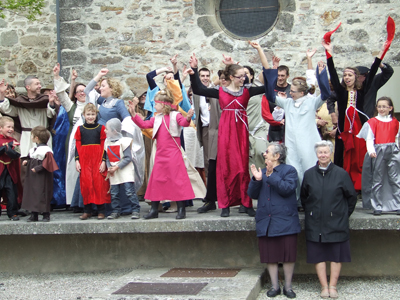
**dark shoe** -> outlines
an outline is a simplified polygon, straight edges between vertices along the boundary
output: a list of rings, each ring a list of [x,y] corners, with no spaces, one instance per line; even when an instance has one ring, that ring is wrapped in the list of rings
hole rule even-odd
[[[246,207],[242,205],[240,205],[239,209],[239,213],[246,213]]]
[[[74,212],[72,213],[83,213],[84,211],[84,209],[80,207],[74,207],[72,211]]]
[[[43,217],[42,221],[45,222],[50,222],[50,214],[48,211],[47,213],[43,213]]]
[[[149,213],[142,218],[146,219],[149,219],[158,218],[158,207],[160,202],[158,201],[152,201],[151,204],[151,208]]]
[[[109,220],[117,219],[121,216],[120,215],[119,213],[114,213],[114,212],[110,214],[107,218]]]
[[[216,210],[216,206],[215,202],[206,202],[203,206],[197,209],[197,212],[200,213],[207,213],[207,212],[212,210]]]
[[[105,218],[105,214],[103,213],[98,213],[97,219],[100,220],[106,219]]]
[[[295,292],[291,289],[285,290],[285,288],[283,288],[283,294],[288,298],[296,298],[296,296]]]
[[[375,210],[373,213],[374,216],[380,216],[382,213],[382,211],[380,210]]]
[[[254,217],[256,214],[255,210],[251,207],[249,208],[245,207],[245,213],[247,213],[250,217]]]
[[[27,222],[37,222],[38,220],[38,213],[36,212],[32,212],[31,215],[27,220]]]
[[[230,211],[229,207],[227,208],[223,208],[220,216],[223,217],[229,217]]]
[[[176,219],[185,219],[186,217],[185,205],[186,205],[185,201],[177,201],[176,204],[177,202],[178,210],[178,214],[176,215]]]
[[[12,215],[14,216],[10,217],[10,220],[14,221],[18,221],[21,219],[16,215]]]
[[[92,214],[88,213],[83,213],[79,218],[82,220],[86,220],[92,217]]]
[[[273,288],[271,288],[271,289],[266,292],[268,293],[266,293],[268,297],[274,297],[281,294],[281,290],[279,287],[278,290],[276,290]]]

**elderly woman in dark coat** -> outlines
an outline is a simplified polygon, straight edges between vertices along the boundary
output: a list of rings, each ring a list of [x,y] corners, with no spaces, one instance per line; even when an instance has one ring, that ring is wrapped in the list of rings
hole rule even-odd
[[[283,144],[275,143],[271,143],[264,154],[266,168],[261,170],[252,165],[251,169],[253,176],[248,188],[248,195],[254,199],[258,199],[258,206],[256,216],[256,230],[259,242],[260,259],[262,263],[267,263],[267,267],[271,279],[272,287],[267,293],[267,297],[274,297],[282,292],[281,291],[278,280],[278,263],[282,262],[285,276],[285,284],[283,290],[283,294],[290,298],[295,298],[296,296],[292,289],[291,285],[297,252],[297,235],[301,230],[297,209],[296,190],[298,178],[297,172],[294,167],[285,164],[287,149]]]
[[[349,218],[354,210],[356,203],[356,193],[350,177],[345,170],[331,163],[330,157],[333,150],[333,144],[329,141],[322,141],[315,144],[315,149],[318,159],[317,165],[309,169],[305,173],[301,191],[301,201],[305,211],[305,231],[307,243],[307,263],[314,263],[321,286],[321,298],[337,298],[338,296],[336,285],[339,277],[342,262],[351,262],[349,238]],[[331,261],[330,274],[330,281],[328,286],[326,271],[326,261]]]

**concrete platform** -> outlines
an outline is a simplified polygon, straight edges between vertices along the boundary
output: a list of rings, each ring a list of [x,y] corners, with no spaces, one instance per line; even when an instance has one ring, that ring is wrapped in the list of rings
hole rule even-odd
[[[97,293],[93,297],[94,300],[111,300],[124,299],[128,300],[139,299],[167,299],[182,300],[191,299],[202,300],[213,299],[228,300],[232,299],[241,300],[248,300],[257,298],[262,288],[263,283],[264,269],[260,268],[256,269],[243,269],[234,277],[221,278],[209,277],[197,278],[179,277],[175,278],[167,277],[160,277],[170,269],[166,268],[158,268],[156,269],[137,269],[126,275],[121,277],[112,284]],[[198,293],[194,295],[154,294],[150,295],[146,293],[133,295],[125,294],[112,294],[130,282],[149,283],[202,283],[207,285]]]
[[[87,221],[79,221],[79,214],[63,211],[56,211],[51,214],[51,222],[47,223],[40,222],[26,223],[26,217],[17,222],[9,221],[4,215],[0,219],[0,230],[2,250],[5,255],[0,256],[0,270],[4,272],[24,273],[84,272],[130,268],[169,268],[178,267],[201,268],[209,267],[216,268],[265,268],[259,261],[258,244],[255,232],[255,219],[239,213],[237,208],[232,208],[230,218],[220,218],[220,210],[204,214],[197,214],[196,209],[202,205],[201,201],[195,201],[195,206],[187,209],[187,218],[183,220],[175,220],[175,213],[160,213],[158,219],[148,220],[131,220],[129,216],[114,220],[98,220],[94,218]],[[355,276],[376,276],[391,275],[400,276],[400,216],[393,214],[385,214],[379,217],[372,216],[371,212],[363,211],[359,203],[350,220],[351,236],[352,263],[343,265],[342,275]],[[298,239],[298,255],[295,273],[300,274],[314,274],[314,266],[306,263],[306,249],[304,232],[300,232]],[[142,215],[148,212],[149,206],[142,202]],[[304,214],[300,213],[301,223],[304,229]]]

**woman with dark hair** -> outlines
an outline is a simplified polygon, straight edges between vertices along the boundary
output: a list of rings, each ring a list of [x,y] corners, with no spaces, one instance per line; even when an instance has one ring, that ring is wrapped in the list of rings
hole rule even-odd
[[[345,169],[349,174],[356,190],[361,191],[361,178],[364,155],[367,151],[365,141],[356,137],[364,123],[368,120],[368,116],[363,112],[364,100],[364,96],[370,88],[374,77],[381,63],[381,58],[385,44],[381,51],[375,59],[370,71],[363,84],[357,80],[360,74],[357,68],[348,67],[344,68],[342,81],[340,83],[332,56],[333,43],[327,43],[323,40],[322,44],[326,50],[328,68],[331,82],[337,97],[338,113],[338,129],[336,134],[334,160],[335,164]]]
[[[258,199],[258,207],[256,215],[256,231],[259,243],[259,250],[261,263],[267,263],[267,268],[271,279],[272,287],[267,293],[267,297],[274,297],[281,293],[278,278],[278,263],[283,263],[283,267],[285,278],[285,284],[283,290],[283,294],[290,298],[295,298],[296,294],[293,292],[291,284],[297,253],[297,235],[301,230],[297,208],[296,190],[298,178],[296,169],[289,165],[285,164],[287,149],[285,145],[277,142],[273,142],[268,147],[264,155],[266,168],[262,169],[258,168],[253,164],[251,170],[253,177],[249,185],[248,192],[249,196],[254,199]]]
[[[317,164],[305,172],[301,190],[301,200],[305,213],[305,231],[307,247],[307,263],[314,263],[321,286],[321,292],[320,296],[323,298],[337,298],[338,296],[336,285],[339,277],[342,262],[351,262],[349,235],[349,217],[353,213],[356,203],[356,193],[350,178],[346,171],[332,163],[330,157],[333,150],[333,144],[329,141],[321,141],[315,144],[314,149],[318,159]],[[328,286],[326,270],[326,262],[330,261],[330,281]]]
[[[255,87],[243,86],[246,75],[243,67],[236,64],[228,65],[225,69],[224,74],[225,78],[229,78],[230,82],[228,86],[220,86],[219,90],[211,88],[206,88],[200,81],[197,71],[197,59],[194,54],[189,61],[193,71],[190,76],[193,92],[198,95],[219,99],[219,103],[222,111],[221,118],[219,123],[218,140],[217,167],[217,193],[218,205],[222,210],[221,217],[228,217],[230,213],[229,207],[242,204],[245,208],[244,211],[250,216],[255,216],[252,201],[247,194],[247,190],[250,179],[248,171],[249,151],[249,130],[246,109],[250,98],[255,95],[264,93],[264,87]]]

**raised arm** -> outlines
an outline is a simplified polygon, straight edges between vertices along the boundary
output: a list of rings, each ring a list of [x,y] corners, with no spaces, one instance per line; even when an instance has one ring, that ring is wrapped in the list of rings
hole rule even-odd
[[[72,71],[72,73],[70,83],[69,98],[72,99],[73,99],[74,95],[74,91],[76,82],[76,78],[78,77],[78,73],[77,72],[74,68]]]
[[[269,69],[270,67],[267,59],[264,52],[261,47],[257,42],[249,41],[249,43],[253,48],[257,50],[261,60],[262,64],[265,69]]]
[[[332,52],[333,46],[331,43],[327,44],[324,40],[322,44],[326,51],[327,57],[327,63],[328,69],[330,76],[331,83],[333,87],[336,92],[343,90],[344,88],[340,83],[339,78],[337,74],[336,68],[335,68],[332,56]]]
[[[192,70],[193,71],[189,72],[192,89],[194,94],[207,97],[215,98],[219,99],[219,91],[213,88],[208,88],[203,85],[200,80],[197,69],[198,62],[196,57],[194,53],[191,57],[189,62],[192,69]]]
[[[164,72],[173,71],[171,67],[162,67],[164,68],[160,68],[153,71],[149,72],[146,76],[147,81],[150,88],[152,90],[157,87],[157,85],[154,79],[157,75],[164,73]]]

